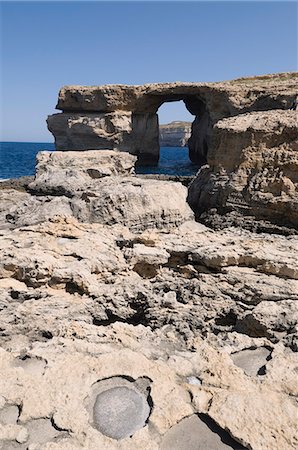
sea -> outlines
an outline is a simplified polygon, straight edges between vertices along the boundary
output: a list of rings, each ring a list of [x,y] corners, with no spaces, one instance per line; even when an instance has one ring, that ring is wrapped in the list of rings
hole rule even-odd
[[[18,178],[24,176],[34,175],[35,171],[35,162],[36,154],[40,151],[52,151],[56,149],[54,143],[4,142],[0,142],[0,180],[14,178]],[[190,162],[188,155],[188,148],[174,147],[160,147],[160,158],[158,166],[152,167],[140,167],[136,168],[136,173],[143,174],[160,174],[186,176],[192,176],[196,174],[198,167]]]

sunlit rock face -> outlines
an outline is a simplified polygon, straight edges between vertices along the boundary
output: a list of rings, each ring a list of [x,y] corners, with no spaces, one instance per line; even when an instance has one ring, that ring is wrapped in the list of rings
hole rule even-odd
[[[245,211],[255,217],[272,220],[285,225],[298,226],[298,158],[297,154],[298,146],[298,134],[297,111],[272,110],[265,112],[252,112],[221,120],[213,128],[213,133],[207,159],[208,164],[202,168],[189,188],[188,201],[198,215],[215,207],[223,212],[234,210]]]
[[[185,122],[175,121],[168,124],[160,125],[159,130],[159,142],[161,147],[187,147],[188,141],[190,137],[191,133],[191,122]]]
[[[203,166],[206,162],[214,124],[220,119],[251,111],[264,111],[272,109],[287,109],[292,105],[297,93],[297,77],[295,73],[283,73],[216,83],[162,83],[132,86],[128,85],[82,86],[66,86],[60,89],[57,108],[63,112],[48,117],[48,127],[55,137],[57,150],[85,150],[106,148],[130,152],[138,157],[139,165],[153,165],[158,163],[159,155],[159,132],[157,112],[162,103],[183,100],[187,109],[194,117],[189,144],[189,155],[192,162]]]

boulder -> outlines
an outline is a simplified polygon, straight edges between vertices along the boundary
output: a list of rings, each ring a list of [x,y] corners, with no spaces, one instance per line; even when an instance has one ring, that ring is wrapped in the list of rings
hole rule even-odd
[[[7,210],[2,215],[2,226],[20,226],[32,224],[55,218],[56,216],[77,218],[81,222],[106,224],[110,225],[122,224],[132,229],[139,230],[159,228],[169,229],[177,226],[193,218],[193,213],[186,202],[187,188],[178,182],[154,180],[147,178],[143,179],[133,175],[136,157],[126,152],[117,152],[106,150],[100,152],[96,151],[42,152],[38,154],[35,180],[29,184],[28,188],[32,194],[22,192],[12,196],[9,191],[4,190],[0,191]]]
[[[168,229],[179,225],[193,218],[193,214],[186,202],[187,190],[181,183],[169,182],[128,177],[123,178],[117,177],[109,177],[96,183],[92,190],[88,190],[82,197],[75,196],[72,200],[72,208],[74,216],[83,222],[108,224],[112,225],[117,223],[125,225],[131,229],[138,230],[161,228]]]
[[[82,192],[87,190],[99,180],[108,176],[114,176],[129,175],[134,173],[135,157],[125,152],[121,153],[115,151],[105,150],[100,152],[96,151],[39,152],[37,156],[36,173],[35,180],[29,184],[29,189],[39,193],[59,195],[65,194],[71,196],[78,191]]]

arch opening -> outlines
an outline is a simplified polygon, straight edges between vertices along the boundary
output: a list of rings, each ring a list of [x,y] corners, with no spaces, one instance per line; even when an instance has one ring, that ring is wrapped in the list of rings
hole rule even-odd
[[[155,113],[137,114],[133,114],[134,131],[139,135],[139,148],[136,153],[138,156],[137,173],[157,173],[171,175],[194,175],[199,168],[207,162],[207,156],[212,126],[210,118],[205,102],[196,95],[180,95],[175,94],[160,98]],[[180,106],[184,103],[184,107]]]

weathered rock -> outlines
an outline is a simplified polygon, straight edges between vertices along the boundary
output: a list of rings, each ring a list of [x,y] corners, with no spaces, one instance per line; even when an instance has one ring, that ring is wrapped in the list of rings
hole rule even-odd
[[[0,222],[3,226],[6,222],[6,226],[9,227],[9,223],[7,221],[7,215],[9,219],[9,212],[19,207],[19,205],[24,203],[30,201],[31,196],[25,192],[21,191],[18,191],[14,189],[0,189],[0,196],[1,200],[0,205]]]
[[[137,431],[145,426],[150,413],[150,408],[145,395],[134,387],[134,383],[127,383],[124,385],[119,383],[119,386],[115,385],[103,391],[97,395],[93,410],[94,424],[99,431],[105,435],[115,439],[122,439],[133,435]]]
[[[96,151],[64,152],[39,152],[37,156],[36,174],[35,179],[29,186],[30,189],[39,193],[59,195],[73,195],[76,191],[85,192],[92,187],[96,181],[107,176],[133,175],[136,158],[128,153],[124,152],[123,153],[107,150],[100,152]]]
[[[271,352],[268,348],[264,347],[260,347],[256,349],[245,349],[235,353],[231,355],[234,362],[237,366],[243,369],[246,374],[251,376],[264,375],[265,373],[265,367],[269,359]]]
[[[217,450],[225,450],[232,449],[241,450],[245,448],[238,444],[229,437],[228,433],[224,433],[223,430],[218,434],[212,430],[196,415],[193,415],[184,419],[167,432],[164,437],[161,446],[161,450],[170,450],[172,449],[187,450],[191,449],[196,450],[204,450],[208,449]]]
[[[112,228],[97,224],[84,225],[68,219],[25,229],[20,233],[6,231],[1,241],[0,266],[0,275],[4,280],[2,287],[4,307],[1,322],[5,334],[20,333],[34,322],[37,336],[46,331],[54,335],[57,331],[57,318],[61,327],[69,314],[88,323],[107,323],[119,320],[150,325],[154,328],[166,325],[170,319],[172,324],[186,340],[211,331],[222,332],[237,330],[251,337],[265,337],[275,343],[294,331],[298,287],[296,238],[270,238],[265,236],[227,232],[216,235],[204,227],[192,232],[184,225],[170,233],[155,232],[156,236],[135,236],[125,228],[117,226]],[[86,298],[69,303],[69,295],[75,293]],[[51,313],[46,322],[41,318],[48,308]],[[16,323],[12,320],[15,314],[20,318]],[[252,268],[242,268],[243,264]],[[215,256],[216,247],[219,257]],[[61,290],[67,293],[61,296]],[[68,303],[72,313],[68,312]]]
[[[159,126],[159,145],[162,147],[186,147],[191,134],[191,122],[185,122],[175,121],[168,124],[164,124]]]
[[[0,354],[1,383],[0,392],[0,441],[4,448],[37,448],[41,450],[64,450],[104,448],[119,449],[152,449],[167,448],[174,436],[181,444],[223,448],[246,448],[256,450],[294,450],[296,444],[296,406],[294,398],[297,393],[294,353],[289,348],[297,299],[297,237],[283,237],[255,234],[234,229],[216,233],[204,226],[191,221],[170,232],[160,231],[135,233],[120,225],[83,224],[71,219],[56,220],[37,225],[1,231],[0,244]],[[254,373],[264,361],[262,353],[253,364],[251,356],[235,362],[235,356],[266,347],[272,351],[263,376],[257,378]],[[204,418],[205,423],[198,422],[185,432],[184,425],[194,413]],[[155,268],[155,275],[147,279],[139,268],[147,264]],[[115,412],[121,396],[128,407],[119,418]],[[257,322],[264,333],[255,334],[253,330]],[[248,318],[249,314],[255,318],[253,324]]]
[[[42,152],[38,154],[36,175],[35,179],[28,187],[34,195],[27,193],[12,191],[0,190],[0,196],[4,201],[5,212],[0,216],[2,227],[19,226],[33,224],[58,217],[74,217],[83,222],[109,224],[122,224],[136,230],[159,228],[171,229],[193,218],[193,213],[186,202],[187,190],[182,184],[174,182],[154,180],[133,176],[135,157],[125,152],[117,152],[105,150],[101,152],[96,151],[76,152]]]
[[[49,116],[47,120],[48,128],[53,134],[55,138],[55,145],[57,150],[90,150],[94,149],[107,150],[124,151],[138,156],[139,163],[145,165],[148,163],[157,163],[159,158],[158,129],[158,120],[156,114],[134,114],[123,111],[118,111],[108,114],[102,114],[79,112],[56,114]]]
[[[223,120],[217,123],[214,127],[212,143],[208,153],[208,166],[202,167],[197,176],[189,188],[188,202],[198,214],[211,208],[218,208],[222,211],[234,209],[243,210],[259,218],[269,219],[284,224],[298,226],[298,186],[297,181],[298,159],[297,155],[298,139],[297,112],[293,111],[278,111],[254,112]]]
[[[292,450],[297,448],[297,359],[294,353],[298,349],[297,316],[298,286],[298,238],[295,234],[284,236],[246,231],[236,228],[214,231],[195,221],[185,200],[186,188],[180,184],[135,177],[132,173],[135,158],[122,152],[100,151],[40,154],[36,179],[27,192],[1,189],[0,196],[5,201],[1,211],[0,234],[0,448],[15,450],[91,450],[95,448],[117,450],[185,448],[207,449]],[[277,170],[283,151],[282,170],[296,184],[294,159],[288,159],[296,150],[294,130],[287,121],[293,112],[278,112],[245,115],[229,122],[234,150],[233,161],[221,154],[221,165],[231,172],[238,166],[254,177],[267,161]],[[268,100],[257,95],[259,108],[286,100],[271,93]],[[237,145],[237,134],[246,146],[244,150]],[[242,190],[240,170],[235,179]],[[268,172],[263,171],[265,183],[269,183]],[[193,112],[198,104],[189,100]],[[235,94],[235,102],[245,100]]]
[[[196,95],[210,105],[217,103],[217,108],[212,108],[214,114],[229,110],[237,110],[243,112],[249,108],[263,110],[282,107],[289,108],[296,97],[297,79],[297,73],[281,73],[276,74],[244,78],[218,83],[159,83],[133,86],[125,85],[83,86],[65,86],[60,90],[57,108],[66,111],[94,111],[98,112],[129,111],[139,113],[156,112],[159,106],[166,101],[180,100],[184,99],[189,102],[189,110],[195,111],[194,101]]]
[[[108,114],[96,114],[92,113],[86,114],[79,114],[72,112],[73,113],[55,114],[48,117],[47,121],[49,130],[55,135],[55,142],[57,150],[85,150],[100,149],[121,150],[122,145],[125,145],[125,141],[131,131],[131,113],[127,112],[115,112]]]
[[[157,181],[155,180],[145,180],[136,178],[117,178],[110,177],[103,180],[91,191],[86,192],[83,200],[75,198],[72,201],[72,208],[74,216],[83,222],[95,223],[94,222],[111,225],[118,223],[128,226],[130,229],[141,230],[149,228],[172,228],[188,220],[192,219],[193,214],[186,202],[186,198],[187,192],[186,188],[179,183]]]
[[[54,220],[55,218],[70,217],[68,218],[74,217],[69,199],[65,196],[56,197],[52,196],[28,196],[23,199],[21,198],[17,198],[17,203],[12,207],[10,209],[4,220],[1,224],[1,228],[8,225],[13,226],[18,226],[29,225],[42,222],[45,220]],[[4,192],[0,192],[0,197],[6,193]],[[16,199],[14,192],[12,198]]]
[[[55,137],[57,150],[65,150],[101,148],[118,149],[128,151],[138,156],[140,164],[157,164],[159,154],[157,109],[165,102],[183,100],[187,108],[195,117],[189,142],[190,158],[196,165],[205,163],[213,125],[220,119],[251,111],[290,108],[297,94],[297,73],[282,73],[241,79],[218,83],[169,83],[149,84],[141,86],[117,85],[95,86],[65,86],[60,90],[57,108],[65,112],[48,117],[48,125]]]

